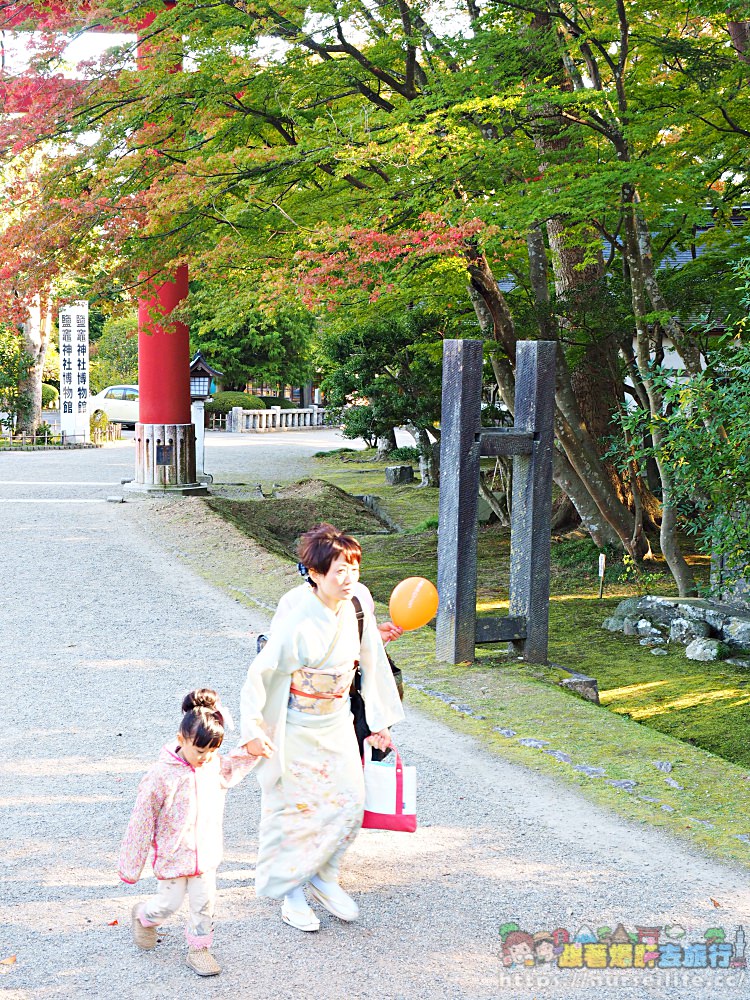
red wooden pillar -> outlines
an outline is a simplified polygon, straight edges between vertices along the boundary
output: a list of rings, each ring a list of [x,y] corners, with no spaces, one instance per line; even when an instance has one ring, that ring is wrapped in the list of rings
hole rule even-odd
[[[150,287],[148,296],[139,300],[138,321],[139,390],[139,422],[136,427],[136,469],[135,486],[149,491],[206,492],[205,488],[196,482],[195,430],[191,419],[189,333],[187,325],[170,319],[171,312],[188,296],[188,266],[180,265],[170,279]],[[136,63],[141,71],[147,67],[149,56],[160,42],[148,38],[148,31],[157,15],[153,11],[138,25],[139,35]],[[181,71],[181,61],[176,61],[174,72]]]
[[[190,360],[188,328],[186,324],[169,320],[169,315],[188,295],[188,266],[182,265],[176,269],[173,281],[165,281],[154,290],[153,296],[139,300],[138,320],[139,336],[138,340],[140,421],[145,424],[183,424],[191,422],[189,368]]]

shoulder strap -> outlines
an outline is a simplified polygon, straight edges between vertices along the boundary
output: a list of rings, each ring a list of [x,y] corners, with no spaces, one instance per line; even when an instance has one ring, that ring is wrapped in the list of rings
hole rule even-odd
[[[365,615],[360,601],[358,597],[352,596],[351,600],[356,612],[360,644],[362,641]]]

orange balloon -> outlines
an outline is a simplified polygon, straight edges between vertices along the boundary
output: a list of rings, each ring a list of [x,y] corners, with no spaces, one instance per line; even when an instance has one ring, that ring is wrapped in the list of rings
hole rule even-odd
[[[420,577],[410,577],[400,582],[394,589],[391,595],[389,604],[390,616],[393,623],[405,630],[414,630],[426,625],[436,614],[439,602],[437,589],[428,579]]]

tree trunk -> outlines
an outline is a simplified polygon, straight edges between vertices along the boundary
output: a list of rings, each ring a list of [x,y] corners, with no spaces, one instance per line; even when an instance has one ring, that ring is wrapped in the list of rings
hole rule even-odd
[[[555,448],[553,468],[555,481],[574,503],[586,529],[599,547],[609,546],[629,548],[633,532],[632,516],[616,494],[594,446],[584,447],[585,429],[569,382],[565,385],[567,370],[563,353],[560,349],[557,353],[556,429],[565,455]],[[470,295],[483,336],[500,342],[508,354],[507,358],[493,356],[492,363],[502,397],[512,414],[515,391],[511,358],[515,359],[515,330],[510,312],[485,258],[473,254],[468,265],[471,278]],[[564,411],[572,407],[576,413],[574,419],[578,425],[578,436],[571,431],[564,434],[564,441],[560,440],[559,430],[568,426]]]
[[[546,223],[556,295],[556,315],[550,318],[543,336],[550,332],[558,339],[561,331],[583,348],[575,368],[567,374],[590,445],[601,458],[601,442],[610,434],[613,416],[618,410],[623,389],[617,371],[617,343],[614,337],[600,337],[580,329],[580,319],[600,294],[604,283],[605,270],[600,238],[592,229],[572,228],[566,215],[554,215]],[[531,110],[534,145],[540,155],[540,173],[544,175],[550,163],[563,161],[575,170],[577,161],[584,153],[582,140],[572,132],[559,107],[546,103]],[[573,92],[578,81],[570,76],[557,44],[557,29],[549,12],[536,12],[530,23],[529,67],[532,72],[554,81],[561,92]],[[537,311],[542,315],[549,312],[548,279],[543,275],[539,259],[546,252],[539,227],[532,235],[527,235],[531,280]],[[618,471],[601,461],[620,499],[627,493]],[[597,247],[593,256],[591,246]]]
[[[750,21],[745,20],[741,21],[734,20],[730,20],[727,25],[727,29],[738,58],[744,62],[750,62]],[[731,17],[736,12],[732,10],[729,13]]]
[[[388,456],[397,446],[395,433],[395,429],[391,428],[388,432],[378,437],[377,442],[377,449],[376,460],[385,460]]]
[[[51,304],[47,296],[37,294],[29,308],[29,315],[22,328],[24,349],[32,360],[27,376],[20,382],[19,389],[26,398],[27,404],[20,412],[17,430],[33,434],[41,422],[43,372],[45,356],[50,337],[52,324]]]
[[[440,450],[439,443],[432,440],[426,429],[409,424],[407,428],[417,442],[419,450],[419,469],[421,478],[420,487],[439,487],[440,472],[439,457]]]
[[[560,501],[553,510],[552,516],[551,527],[553,533],[579,526],[581,522],[576,509],[569,497],[563,496]]]
[[[657,465],[662,486],[662,517],[660,533],[660,544],[662,552],[677,585],[679,596],[690,596],[696,593],[693,575],[682,554],[676,534],[677,511],[674,502],[672,480],[668,466],[660,459],[663,440],[659,419],[662,413],[663,401],[661,394],[650,375],[651,353],[651,340],[646,319],[648,308],[645,278],[641,262],[639,234],[634,201],[634,192],[630,184],[623,187],[623,199],[625,210],[625,249],[630,280],[632,305],[636,326],[636,358],[641,380],[648,397],[651,420],[651,432],[655,449]]]
[[[508,501],[508,493],[505,494],[505,508],[489,487],[485,479],[485,473],[480,473],[479,484],[479,492],[503,526],[507,528],[510,524],[510,513]]]

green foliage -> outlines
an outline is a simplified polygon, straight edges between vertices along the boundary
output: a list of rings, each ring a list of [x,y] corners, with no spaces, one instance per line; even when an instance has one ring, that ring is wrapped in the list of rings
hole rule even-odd
[[[589,539],[562,539],[555,544],[555,561],[561,566],[570,569],[588,568],[594,571],[598,571],[599,548]]]
[[[54,408],[58,405],[59,399],[59,389],[55,386],[44,383],[42,385],[42,407],[45,409]]]
[[[97,393],[109,385],[122,383],[129,384],[138,384],[138,324],[136,315],[132,314],[125,317],[111,318],[106,321],[99,339],[91,345],[90,384],[92,393]]]
[[[283,385],[298,385],[311,380],[313,372],[310,355],[315,322],[311,313],[297,306],[280,307],[269,313],[262,312],[257,306],[257,295],[248,295],[245,289],[237,295],[228,295],[224,281],[218,286],[200,282],[191,288],[191,339],[194,347],[199,348],[210,363],[223,373],[222,382],[227,388],[242,391],[249,381]]]
[[[27,392],[22,391],[20,387],[32,366],[32,359],[24,349],[22,337],[16,329],[0,326],[0,415],[0,425],[14,431],[19,421],[30,409],[30,400]]]
[[[346,437],[363,437],[369,446],[374,446],[378,437],[391,431],[394,427],[409,424],[419,428],[431,428],[440,418],[442,361],[442,323],[439,317],[427,310],[412,309],[399,316],[387,316],[382,319],[372,318],[354,326],[348,324],[330,328],[323,339],[320,348],[320,360],[325,374],[322,385],[330,406],[340,409]]]
[[[417,534],[430,531],[436,531],[439,524],[439,519],[433,516],[425,519],[412,528],[408,529],[408,533]]]
[[[395,448],[388,453],[388,461],[391,462],[393,460],[403,462],[419,462],[419,449],[412,446],[404,446]]]
[[[369,448],[374,448],[378,437],[381,432],[378,428],[374,408],[370,405],[363,404],[346,406],[337,412],[341,423],[344,436],[351,439],[361,438]]]
[[[634,589],[637,595],[642,596],[653,592],[655,588],[662,580],[662,574],[651,572],[647,572],[626,552],[622,557],[622,568],[616,572],[615,579],[621,583],[631,585]]]
[[[282,409],[296,409],[297,405],[289,398],[281,396],[257,396],[267,408],[278,406]]]
[[[664,413],[656,418],[661,434],[661,448],[643,446],[636,449],[636,458],[642,462],[649,456],[655,456],[670,469],[674,484],[675,501],[680,507],[686,532],[696,536],[698,547],[703,551],[725,556],[725,582],[743,578],[750,579],[750,525],[747,484],[750,480],[750,343],[738,337],[729,340],[710,354],[708,367],[699,375],[675,379],[675,372],[654,370],[653,381],[664,397]],[[622,417],[622,424],[633,440],[642,440],[643,430],[651,427],[651,418],[642,410],[633,410]]]
[[[51,339],[47,345],[45,355],[42,375],[44,382],[54,387],[59,391],[60,369],[60,358],[56,343]]]
[[[93,441],[99,437],[106,434],[109,423],[107,414],[98,409],[95,413],[91,414],[89,419],[90,429],[90,434]]]
[[[341,456],[358,455],[359,453],[357,449],[347,447],[343,447],[329,452],[330,451],[321,451],[313,454],[313,458],[323,458],[327,459],[333,456]]]
[[[208,413],[228,414],[233,408],[238,407],[248,410],[254,409],[256,410],[267,409],[260,397],[242,392],[221,392],[215,394],[211,400],[206,401],[204,410]]]

